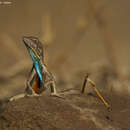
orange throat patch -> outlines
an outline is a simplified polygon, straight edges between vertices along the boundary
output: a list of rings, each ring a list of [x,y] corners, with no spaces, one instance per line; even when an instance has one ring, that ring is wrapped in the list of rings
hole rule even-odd
[[[40,94],[42,91],[42,87],[39,86],[40,79],[38,75],[37,74],[34,82],[32,85],[32,89],[36,92],[34,93]],[[45,74],[41,74],[43,75]],[[44,77],[45,76],[43,76],[43,77]]]

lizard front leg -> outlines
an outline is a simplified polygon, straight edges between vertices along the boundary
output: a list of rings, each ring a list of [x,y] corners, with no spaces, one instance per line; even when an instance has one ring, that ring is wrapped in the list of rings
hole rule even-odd
[[[51,93],[50,96],[58,97],[64,99],[65,99],[62,95],[61,97],[59,93],[57,93],[56,88],[55,81],[54,80],[50,80],[49,82],[48,80],[48,84],[50,88]]]
[[[9,101],[17,100],[26,96],[37,95],[34,91],[31,86],[35,78],[36,73],[34,68],[34,64],[33,66],[30,72],[29,71],[28,79],[27,79],[25,92],[17,95],[10,98]]]
[[[26,83],[26,87],[25,92],[26,96],[38,96],[38,94],[33,90],[32,85],[36,77],[36,73],[37,74],[35,69],[34,64],[28,76]]]
[[[31,95],[33,93],[32,84],[35,78],[36,73],[34,68],[34,64],[30,72],[29,73],[26,83],[25,93],[28,95],[30,94]]]
[[[48,71],[46,66],[43,64],[42,64],[45,75],[48,76],[49,80],[46,82],[46,86],[48,86],[49,85],[51,93],[50,95],[53,96],[57,97],[62,98],[64,99],[65,98],[61,96],[57,93],[56,88],[55,80],[52,74]]]

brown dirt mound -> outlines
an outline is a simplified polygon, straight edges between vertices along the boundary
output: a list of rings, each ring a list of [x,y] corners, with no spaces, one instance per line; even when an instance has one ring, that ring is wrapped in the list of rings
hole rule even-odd
[[[6,105],[4,110],[0,118],[0,129],[3,130],[49,130],[77,130],[81,129],[83,130],[87,128],[90,130],[92,129],[92,130],[96,129],[96,127],[92,121],[83,119],[81,117],[82,115],[79,110],[74,109],[71,105],[68,104],[62,99],[57,98],[48,96],[43,96],[41,97],[36,97],[19,99],[19,100],[11,102]]]
[[[4,105],[3,106],[0,112],[0,130],[55,130],[80,130],[78,129],[85,130],[130,130],[130,123],[129,125],[130,117],[130,99],[129,95],[118,95],[114,93],[114,92],[110,94],[106,93],[102,93],[102,94],[107,101],[111,104],[111,110],[108,111],[98,98],[92,94],[93,95],[84,94],[82,95],[79,93],[74,92],[73,94],[69,92],[69,93],[65,95],[65,99],[63,99],[55,97],[51,97],[47,95],[45,95],[37,97],[27,97],[20,99],[16,101],[10,102]]]

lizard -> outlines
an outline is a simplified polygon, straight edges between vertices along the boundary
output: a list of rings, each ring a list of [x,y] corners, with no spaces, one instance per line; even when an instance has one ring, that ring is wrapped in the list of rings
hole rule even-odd
[[[51,94],[51,96],[54,96],[62,98],[59,94],[57,94],[55,82],[54,76],[49,72],[44,62],[44,52],[42,43],[41,43],[37,37],[31,36],[23,36],[22,40],[28,51],[32,59],[33,63],[31,70],[29,73],[26,83],[26,85],[25,92],[22,94],[20,94],[10,98],[10,101],[18,99],[25,96],[39,96],[42,92],[46,90],[48,86],[50,86]]]
[[[26,82],[26,88],[24,93],[22,94],[17,95],[13,97],[11,97],[9,101],[12,101],[21,98],[25,96],[39,96],[42,92],[46,90],[48,85],[50,86],[51,94],[51,96],[55,96],[57,97],[64,98],[58,94],[57,94],[55,82],[53,75],[49,72],[44,62],[44,52],[42,43],[41,43],[37,37],[32,36],[26,37],[28,36],[25,36],[21,39],[23,39],[23,42],[27,49],[32,59],[33,63],[33,65]],[[88,78],[88,73],[85,77],[83,85],[81,91],[82,95],[84,93],[87,82],[91,84],[93,89],[104,104],[109,110],[110,106],[104,99],[97,89],[95,84],[92,80]]]

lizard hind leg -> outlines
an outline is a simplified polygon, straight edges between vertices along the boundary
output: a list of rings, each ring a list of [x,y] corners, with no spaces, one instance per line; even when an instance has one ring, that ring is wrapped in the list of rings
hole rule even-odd
[[[57,93],[55,83],[54,81],[49,81],[50,88],[51,92],[51,96],[57,97],[59,98],[66,99],[62,96],[59,96],[61,95]]]

